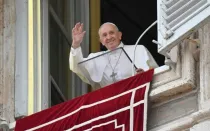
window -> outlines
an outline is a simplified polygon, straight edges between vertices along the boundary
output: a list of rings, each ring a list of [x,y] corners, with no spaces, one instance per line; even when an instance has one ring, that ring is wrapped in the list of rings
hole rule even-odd
[[[64,17],[65,9],[64,4],[65,1],[54,0],[50,0],[50,6],[49,25],[49,43],[50,49],[49,47],[50,55],[50,62],[49,66],[50,70],[51,90],[51,105],[59,104],[59,103],[63,102],[67,99],[69,95],[68,88],[70,88],[69,82],[68,78],[70,77],[70,72],[68,64],[69,44],[61,30],[59,26],[64,26]],[[60,22],[58,24],[56,20]],[[67,35],[71,36],[68,34],[67,34]]]
[[[114,0],[101,0],[101,23],[108,22],[112,22],[116,24],[123,35],[122,36],[122,40],[125,44],[130,45],[134,45],[141,34],[142,33],[155,21],[157,20],[157,13],[156,6],[157,2],[155,1],[143,1],[135,0],[131,2],[126,0],[120,0],[122,1]],[[138,44],[140,45],[144,45],[150,52],[151,53],[158,64],[160,66],[164,65],[164,56],[160,55],[157,51],[157,45],[153,43],[152,42],[153,38],[155,41],[157,38],[157,26],[154,26],[146,33]],[[102,50],[104,50],[104,47],[102,47]]]
[[[70,0],[50,0],[49,3],[49,55],[50,80],[51,85],[50,86],[50,92],[51,106],[58,104],[67,100],[83,94],[87,92],[87,85],[82,82],[75,74],[70,71],[69,66],[69,55],[71,43],[71,31],[73,27],[76,22],[81,21],[86,25],[85,29],[88,33],[88,27],[89,29],[88,22],[89,18],[88,11],[85,12],[88,8],[87,2],[80,0],[68,1]],[[88,36],[87,35],[82,46],[84,46],[87,48],[83,48],[84,57],[89,50],[88,46]],[[86,8],[81,7],[86,5]],[[88,15],[83,15],[84,12]]]
[[[158,18],[158,41],[160,44],[158,48],[158,52],[164,55],[165,55],[175,46],[182,40],[187,36],[192,33],[198,28],[202,25],[204,25],[205,22],[210,15],[210,1],[206,0],[158,0],[157,4]]]

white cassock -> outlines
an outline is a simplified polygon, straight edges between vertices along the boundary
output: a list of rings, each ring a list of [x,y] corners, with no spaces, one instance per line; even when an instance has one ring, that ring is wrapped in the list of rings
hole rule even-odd
[[[87,58],[83,58],[81,47],[75,49],[71,48],[69,60],[70,70],[71,70],[75,73],[85,82],[96,88],[101,87],[103,87],[113,83],[132,76],[132,69],[131,62],[123,51],[122,49],[121,49],[114,51],[103,51],[96,53],[91,53]],[[141,68],[145,71],[149,70],[150,68],[154,68],[158,67],[158,66],[154,59],[148,50],[142,45],[138,45],[135,52],[135,61],[134,63],[137,68]],[[133,59],[134,53],[134,45],[125,45],[121,42],[118,48],[122,47],[124,50],[128,55],[130,59]],[[84,61],[83,63],[78,65],[78,63]],[[98,57],[95,56],[100,56]]]

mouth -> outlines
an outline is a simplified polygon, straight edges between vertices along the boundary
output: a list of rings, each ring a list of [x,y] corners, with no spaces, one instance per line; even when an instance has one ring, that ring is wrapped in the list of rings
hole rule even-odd
[[[115,40],[113,39],[109,41],[106,43],[110,45],[114,44]]]

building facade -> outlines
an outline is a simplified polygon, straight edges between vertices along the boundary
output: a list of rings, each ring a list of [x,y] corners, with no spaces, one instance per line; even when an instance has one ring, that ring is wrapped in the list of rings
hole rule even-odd
[[[71,29],[77,21],[81,21],[86,25],[85,28],[87,34],[82,45],[85,56],[90,52],[94,52],[99,50],[99,44],[97,39],[97,30],[100,24],[99,20],[100,14],[99,8],[100,2],[96,0],[85,1],[81,0],[70,1],[68,0],[59,1],[55,0],[0,0],[0,33],[1,31],[0,41],[0,128],[10,130],[14,129],[16,119],[29,115],[88,92],[88,86],[81,82],[79,78],[70,72],[68,63],[69,47],[71,43]],[[148,127],[150,131],[179,131],[183,130],[190,131],[208,131],[210,127],[210,60],[210,29],[210,21],[208,17],[204,21],[200,22],[198,26],[184,35],[170,47],[170,52],[167,54],[166,65],[160,67],[155,70],[154,78],[152,83],[149,97],[150,101],[148,115]]]

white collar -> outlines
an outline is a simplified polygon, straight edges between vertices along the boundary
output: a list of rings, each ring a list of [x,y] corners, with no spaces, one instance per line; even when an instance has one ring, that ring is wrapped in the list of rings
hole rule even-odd
[[[124,47],[124,44],[121,42],[119,46],[116,48]]]
[[[116,49],[122,47],[124,47],[124,45],[121,41],[120,43]],[[107,50],[106,52],[112,51],[108,49]]]

